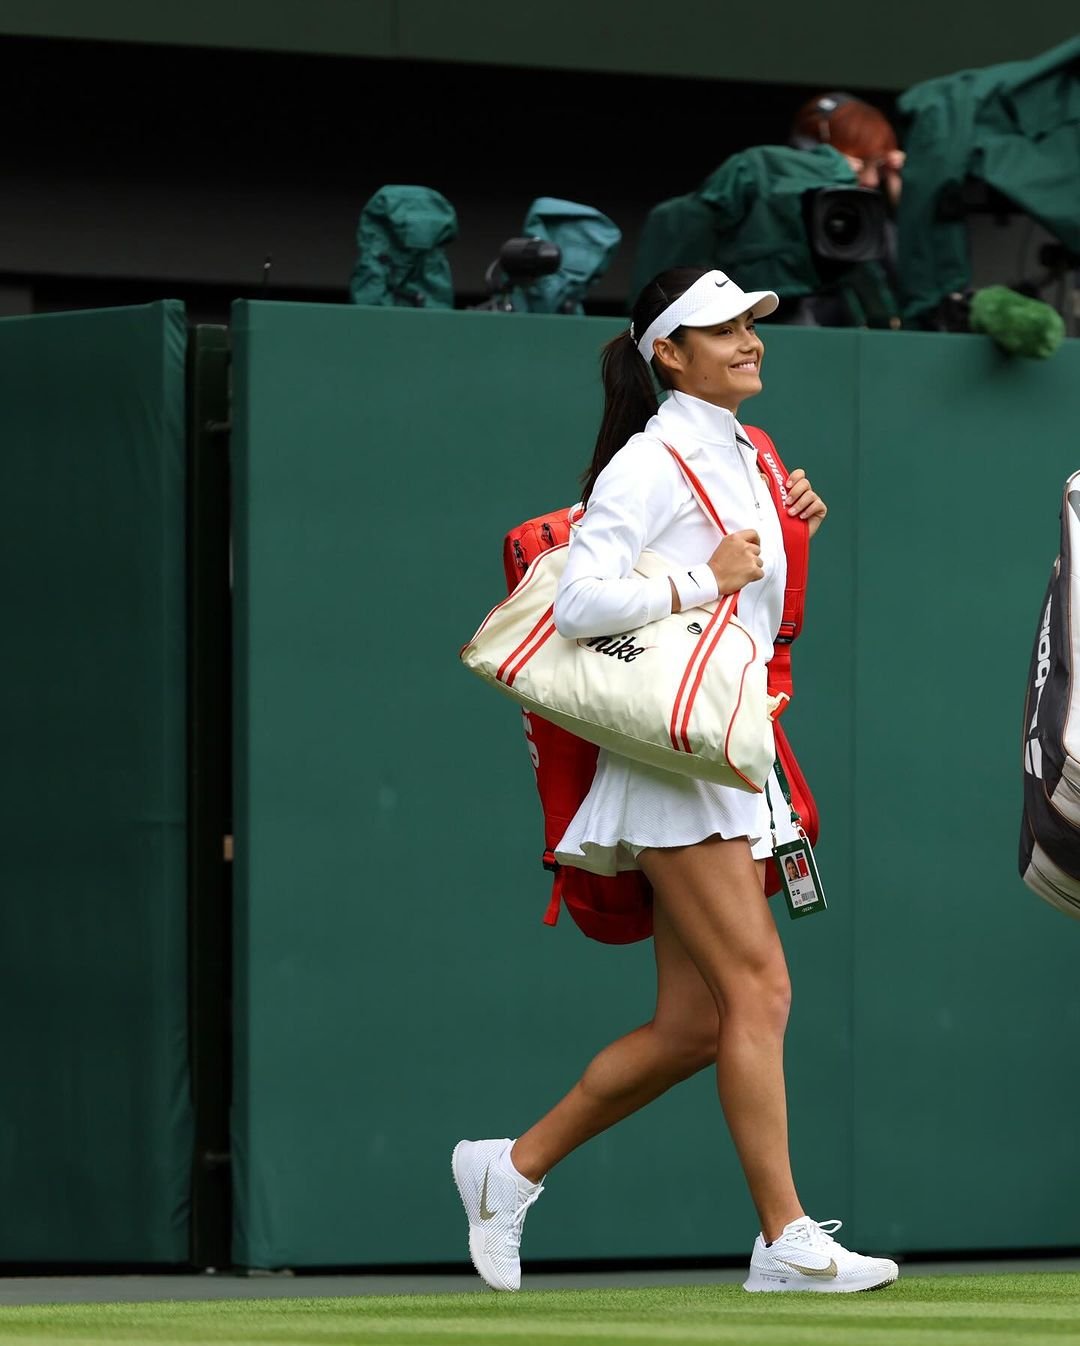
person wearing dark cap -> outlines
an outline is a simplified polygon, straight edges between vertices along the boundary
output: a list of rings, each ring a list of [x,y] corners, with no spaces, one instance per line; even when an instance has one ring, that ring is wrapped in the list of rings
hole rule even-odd
[[[902,173],[906,156],[899,146],[895,132],[887,117],[877,108],[847,93],[838,91],[818,95],[802,105],[794,117],[791,130],[791,143],[795,148],[810,149],[822,144],[830,145],[844,156],[855,174],[859,187],[881,191],[893,213],[898,205],[902,189]]]
[[[899,279],[897,268],[897,236],[895,220],[902,190],[902,174],[906,156],[900,148],[891,122],[878,108],[842,90],[818,94],[800,106],[791,123],[789,142],[794,149],[812,150],[826,144],[844,156],[860,188],[879,192],[885,204],[884,254],[880,259],[880,281],[875,281],[871,272],[862,275],[856,267],[844,278],[847,289],[828,286],[820,293],[803,299],[788,320],[812,325],[849,326],[855,321],[850,302],[853,291],[860,307],[871,311],[863,315],[875,326],[897,326]]]
[[[453,1151],[453,1174],[468,1217],[470,1255],[485,1283],[500,1291],[520,1288],[519,1250],[524,1220],[550,1170],[576,1148],[706,1067],[715,1067],[721,1103],[760,1222],[744,1287],[751,1291],[843,1292],[879,1288],[897,1279],[896,1263],[852,1253],[833,1239],[840,1222],[812,1220],[804,1211],[791,1173],[783,1061],[791,989],[783,950],[764,892],[764,868],[773,846],[767,797],[656,769],[601,749],[591,788],[555,850],[558,861],[604,875],[639,867],[652,885],[657,992],[652,1020],[600,1051],[568,1094],[515,1139],[461,1140]],[[580,639],[618,633],[738,591],[739,617],[767,662],[782,619],[787,570],[780,518],[737,413],[743,401],[760,391],[764,347],[756,321],[778,308],[775,292],[747,292],[720,270],[675,269],[654,277],[636,298],[630,327],[605,346],[602,359],[605,405],[593,459],[584,478],[585,515],[573,538],[555,600],[554,620],[563,638]],[[786,509],[815,533],[827,511],[802,468],[785,481]],[[666,446],[673,445],[699,479],[723,520],[724,535],[705,514]],[[671,572],[644,579],[633,567],[645,548],[666,558]],[[790,840],[781,817],[775,818],[778,841]],[[654,379],[668,395],[659,406]],[[773,772],[770,797],[782,796]]]

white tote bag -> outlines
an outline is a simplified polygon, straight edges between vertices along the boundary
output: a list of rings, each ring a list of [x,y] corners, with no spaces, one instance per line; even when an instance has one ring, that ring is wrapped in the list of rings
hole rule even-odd
[[[605,637],[568,639],[558,634],[553,619],[554,596],[565,565],[569,543],[546,550],[534,560],[511,595],[492,610],[459,655],[467,668],[524,706],[582,738],[621,755],[674,772],[760,794],[776,757],[771,717],[779,702],[766,691],[766,666],[751,635],[736,617],[737,594],[663,618],[628,632]],[[703,509],[722,532],[726,531],[700,483],[677,453],[668,446]],[[679,568],[648,550],[640,555],[635,571],[647,579]]]

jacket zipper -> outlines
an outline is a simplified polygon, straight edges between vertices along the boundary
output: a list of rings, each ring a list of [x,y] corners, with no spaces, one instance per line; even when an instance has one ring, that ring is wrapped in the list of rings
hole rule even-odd
[[[755,508],[760,517],[761,511],[761,504],[752,474],[747,466],[745,456],[740,446],[746,442],[736,436],[736,450],[751,492]],[[753,445],[747,446],[752,449]]]

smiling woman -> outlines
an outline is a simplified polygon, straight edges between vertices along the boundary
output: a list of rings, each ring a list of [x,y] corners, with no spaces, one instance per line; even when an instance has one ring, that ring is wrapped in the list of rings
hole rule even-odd
[[[520,1288],[519,1246],[525,1214],[541,1193],[543,1177],[571,1151],[700,1070],[715,1065],[720,1099],[761,1224],[744,1287],[752,1291],[855,1291],[889,1285],[898,1275],[895,1262],[851,1253],[832,1237],[840,1223],[808,1218],[797,1195],[789,1161],[783,1059],[790,989],[783,949],[764,894],[765,861],[778,845],[797,836],[782,810],[769,809],[783,794],[775,770],[764,795],[677,775],[601,749],[591,787],[555,849],[557,863],[605,876],[640,868],[651,885],[657,988],[653,1019],[602,1050],[568,1094],[517,1139],[462,1140],[454,1150],[453,1171],[470,1223],[470,1252],[481,1277],[496,1290]],[[766,662],[772,659],[784,612],[787,565],[779,508],[785,508],[803,553],[827,511],[801,468],[784,479],[781,507],[758,475],[756,452],[737,416],[743,401],[760,391],[764,346],[755,322],[779,306],[773,291],[746,292],[722,271],[672,270],[655,277],[637,298],[630,328],[606,345],[601,359],[606,402],[592,462],[584,478],[585,514],[571,541],[553,612],[557,631],[569,640],[600,640],[738,592],[738,616]],[[722,531],[705,513],[667,447],[689,464],[720,516]],[[634,570],[646,548],[665,558],[671,570],[645,579]],[[668,394],[659,405],[656,384]]]
[[[654,353],[673,377],[678,374],[680,391],[729,410],[734,415],[745,398],[762,391],[761,366],[764,355],[764,345],[757,333],[754,308],[731,319],[708,327],[687,326],[682,329],[680,341],[664,338],[654,342]]]

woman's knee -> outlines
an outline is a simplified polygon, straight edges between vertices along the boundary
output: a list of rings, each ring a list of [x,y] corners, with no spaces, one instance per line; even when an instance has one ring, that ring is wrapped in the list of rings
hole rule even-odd
[[[659,1016],[652,1024],[653,1033],[663,1045],[664,1054],[681,1077],[687,1078],[716,1063],[719,1029],[719,1020],[717,1012],[714,1011],[675,1021]]]
[[[790,1013],[792,997],[791,983],[785,961],[781,956],[744,969],[731,978],[724,990],[724,1001],[728,1014],[742,1019],[750,1018],[782,1034],[786,1028]]]

